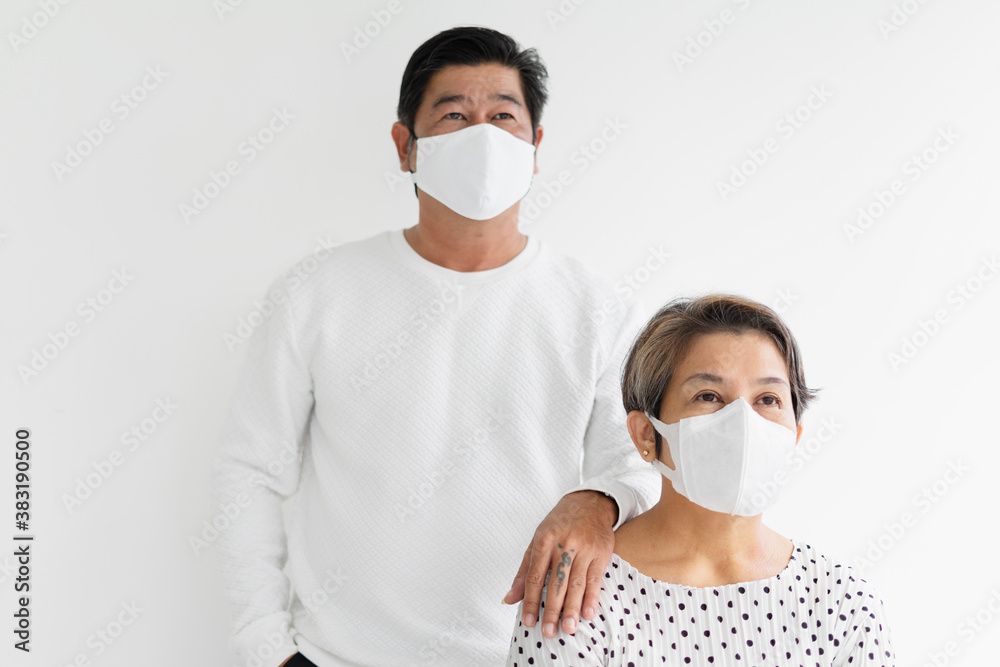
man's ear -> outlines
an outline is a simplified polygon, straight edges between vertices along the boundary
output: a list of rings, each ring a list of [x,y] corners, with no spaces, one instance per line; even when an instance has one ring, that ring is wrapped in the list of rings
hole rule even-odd
[[[415,155],[411,155],[411,144],[416,145],[411,139],[411,132],[401,123],[397,121],[392,124],[391,135],[394,143],[397,149],[397,152],[400,163],[400,170],[408,172],[415,171]]]
[[[536,132],[534,145],[536,150],[534,158],[534,169],[533,173],[535,174],[539,173],[537,162],[537,149],[541,141],[543,134],[543,127],[539,125]]]

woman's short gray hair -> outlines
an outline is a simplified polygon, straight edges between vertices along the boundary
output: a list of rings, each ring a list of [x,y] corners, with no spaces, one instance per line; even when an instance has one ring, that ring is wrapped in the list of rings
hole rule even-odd
[[[636,339],[624,364],[621,386],[624,406],[627,413],[636,410],[657,416],[669,382],[696,337],[713,333],[736,333],[757,332],[772,339],[785,360],[790,385],[795,421],[799,422],[802,414],[818,391],[806,386],[798,344],[777,313],[763,304],[739,296],[724,294],[711,294],[702,297],[677,299],[662,307],[651,319]],[[658,455],[661,441],[657,434],[656,443]]]

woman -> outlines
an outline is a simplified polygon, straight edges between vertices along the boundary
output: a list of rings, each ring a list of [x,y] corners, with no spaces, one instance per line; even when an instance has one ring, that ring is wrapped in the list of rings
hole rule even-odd
[[[815,393],[805,383],[797,343],[776,314],[767,307],[739,297],[714,295],[669,303],[654,316],[635,342],[624,367],[622,385],[628,431],[640,455],[663,473],[661,498],[657,505],[617,529],[614,553],[605,573],[599,611],[593,621],[582,621],[575,634],[544,638],[538,624],[530,628],[517,623],[507,665],[816,665],[887,666],[895,663],[881,601],[870,584],[849,568],[820,554],[808,544],[783,537],[761,523],[761,512],[785,481],[785,465],[802,431],[801,414]]]

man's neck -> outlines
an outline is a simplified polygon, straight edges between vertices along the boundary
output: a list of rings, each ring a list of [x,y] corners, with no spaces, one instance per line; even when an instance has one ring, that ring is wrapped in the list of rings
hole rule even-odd
[[[422,205],[418,224],[404,231],[404,237],[415,252],[428,261],[451,270],[465,272],[489,270],[504,265],[518,255],[526,246],[528,238],[518,230],[516,206],[494,219],[486,221],[471,221],[456,214],[447,209],[440,215],[429,214]]]

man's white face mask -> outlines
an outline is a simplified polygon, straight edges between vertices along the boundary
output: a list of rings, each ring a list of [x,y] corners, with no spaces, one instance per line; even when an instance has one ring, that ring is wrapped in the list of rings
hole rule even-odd
[[[453,132],[416,139],[416,172],[410,172],[413,182],[426,193],[460,215],[478,221],[487,220],[495,217],[512,206],[527,194],[533,178],[535,146],[489,123],[479,123]]]
[[[674,490],[694,503],[713,511],[743,516],[755,516],[773,501],[777,490],[775,475],[786,471],[788,457],[797,442],[795,432],[756,413],[744,398],[739,398],[714,413],[686,418],[672,424],[665,424],[647,413],[655,429],[666,440],[675,469],[671,469],[658,459],[652,462],[672,484]]]

